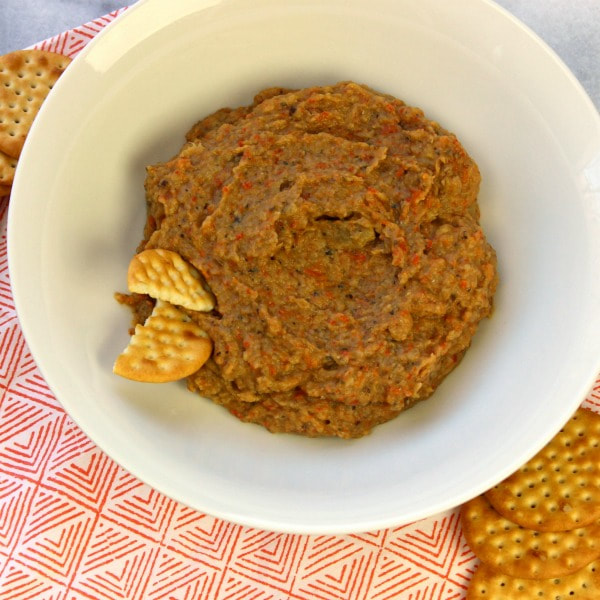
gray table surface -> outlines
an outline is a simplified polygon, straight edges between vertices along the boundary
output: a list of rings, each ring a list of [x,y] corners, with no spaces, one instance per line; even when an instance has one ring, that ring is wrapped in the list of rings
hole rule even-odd
[[[596,106],[600,110],[600,0],[496,0],[499,4],[516,16],[542,38],[561,58],[580,81]],[[0,0],[0,54],[25,47],[133,2],[124,0]]]

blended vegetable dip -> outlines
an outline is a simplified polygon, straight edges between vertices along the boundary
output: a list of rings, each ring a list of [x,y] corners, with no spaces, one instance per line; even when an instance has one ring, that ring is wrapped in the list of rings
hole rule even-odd
[[[262,91],[251,106],[221,110],[194,125],[180,153],[170,161],[148,167],[146,185],[148,216],[142,248],[164,248],[177,252],[203,274],[218,303],[211,313],[188,312],[213,340],[214,353],[207,363],[187,380],[189,389],[215,401],[243,421],[257,423],[274,432],[292,432],[309,436],[360,437],[419,401],[430,396],[465,353],[481,319],[490,315],[497,279],[495,254],[480,228],[477,198],[480,179],[478,168],[454,135],[397,99],[350,82],[293,91],[278,88]],[[131,299],[141,321],[151,305],[146,297]]]

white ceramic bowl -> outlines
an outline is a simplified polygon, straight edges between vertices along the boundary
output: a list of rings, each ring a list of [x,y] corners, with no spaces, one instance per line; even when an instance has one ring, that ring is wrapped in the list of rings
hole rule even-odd
[[[68,69],[43,107],[26,144],[16,178],[9,214],[10,273],[20,321],[34,356],[53,391],[81,428],[116,461],[165,494],[207,513],[256,527],[293,532],[345,532],[393,526],[450,509],[496,483],[530,457],[558,430],[583,399],[600,367],[600,118],[579,84],[548,48],[507,13],[485,0],[215,0],[146,0],[134,6],[87,47]],[[125,381],[111,374],[113,360],[126,344],[130,315],[112,299],[114,290],[124,290],[127,264],[141,236],[144,217],[144,166],[174,154],[193,121],[219,107],[248,102],[256,91],[271,85],[294,87],[348,80],[360,81],[418,106],[456,134],[480,166],[483,177],[480,199],[483,225],[498,254],[501,280],[494,317],[483,324],[463,362],[432,397],[361,440],[347,441],[270,434],[258,426],[243,424],[218,407],[186,391],[183,384],[148,385]]]

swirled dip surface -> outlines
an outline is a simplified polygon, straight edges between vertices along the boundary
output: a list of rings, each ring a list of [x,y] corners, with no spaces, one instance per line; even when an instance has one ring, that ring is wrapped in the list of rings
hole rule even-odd
[[[188,388],[222,405],[239,419],[260,424],[275,432],[294,432],[311,436],[359,437],[417,402],[430,396],[469,346],[480,320],[490,314],[497,280],[495,254],[480,228],[477,196],[480,180],[478,168],[454,135],[424,117],[421,110],[357,84],[345,82],[332,86],[290,91],[276,88],[259,93],[252,106],[221,110],[193,126],[180,153],[170,161],[147,168],[148,219],[141,248],[165,248],[177,252],[202,272],[217,301],[216,311],[190,314],[212,338],[215,349],[210,360],[188,380]],[[138,314],[143,314],[144,300],[138,300]]]

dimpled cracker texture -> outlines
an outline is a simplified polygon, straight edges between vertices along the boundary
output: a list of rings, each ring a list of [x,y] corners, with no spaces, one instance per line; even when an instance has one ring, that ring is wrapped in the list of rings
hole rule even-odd
[[[10,188],[13,182],[17,164],[17,159],[14,158],[1,151],[0,152],[0,188],[5,187]]]
[[[555,437],[537,454],[517,471],[484,494],[496,511],[508,519],[524,527],[541,531],[562,531],[586,525],[600,519],[600,415],[580,407]]]
[[[472,578],[466,596],[466,600],[577,600],[598,600],[600,596],[600,562],[594,561],[573,574],[560,577],[539,580],[511,577],[497,572],[484,564],[480,565]]]
[[[136,381],[154,383],[162,383],[182,379],[200,368],[209,357],[212,350],[212,343],[203,330],[178,308],[158,300],[153,312],[143,325],[137,325],[128,345],[115,361],[113,372],[118,375]]]
[[[461,516],[464,535],[471,549],[480,560],[496,571],[510,576],[531,579],[543,579],[563,576],[574,573],[600,556],[600,522],[566,532],[541,532],[523,528],[498,514],[482,494],[462,506]]]
[[[45,99],[57,80],[71,61],[67,56],[40,50],[19,50],[0,57],[0,151],[13,158],[18,158],[33,121]]]
[[[215,305],[215,300],[213,295],[205,289],[201,274],[178,254],[172,251],[161,249],[148,249],[134,256],[130,263],[128,270],[128,288],[132,293],[147,294],[154,298],[195,311],[211,311]]]

